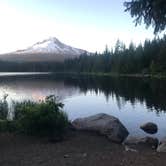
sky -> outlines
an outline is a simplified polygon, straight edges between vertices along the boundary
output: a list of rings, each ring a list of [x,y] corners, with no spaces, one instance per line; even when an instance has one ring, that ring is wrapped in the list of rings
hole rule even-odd
[[[30,46],[39,41],[41,41],[50,37],[56,37],[61,41],[66,44],[92,52],[96,51],[100,52],[104,50],[107,44],[109,48],[113,48],[118,38],[127,45],[132,41],[136,44],[138,44],[146,39],[150,39],[154,38],[153,32],[153,28],[146,29],[144,25],[136,27],[129,13],[124,12],[124,8],[123,3],[126,0],[0,0],[0,53],[5,53],[17,50],[26,48]]]

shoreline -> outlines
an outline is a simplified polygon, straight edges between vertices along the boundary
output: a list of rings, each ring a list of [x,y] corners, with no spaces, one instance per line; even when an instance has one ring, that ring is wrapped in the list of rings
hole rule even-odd
[[[85,76],[102,76],[106,77],[104,76],[111,77],[123,77],[140,78],[147,78],[154,79],[152,78],[159,79],[166,79],[166,75],[160,74],[153,74],[155,75],[151,74],[127,74],[111,73],[102,73],[100,72],[96,73],[90,72],[92,73],[82,72],[52,72],[54,71],[48,72],[26,72],[22,71],[24,72],[0,72],[0,77],[10,76],[8,77],[15,76],[25,76],[42,75],[60,75],[58,74],[65,75],[75,75],[82,76],[80,75]]]
[[[16,166],[20,165],[29,166],[36,166],[40,165],[45,166],[55,165],[62,166],[89,166],[93,165],[98,166],[127,166],[129,165],[140,166],[144,165],[149,166],[162,166],[166,161],[165,154],[156,152],[148,147],[143,146],[139,148],[137,152],[125,150],[124,146],[110,142],[109,140],[102,136],[100,136],[95,133],[79,131],[71,131],[65,138],[62,142],[53,143],[49,142],[42,138],[38,139],[39,138],[34,137],[4,133],[0,133],[0,164],[4,166]]]
[[[144,74],[120,74],[106,73],[79,73],[82,75],[88,75],[97,76],[101,76],[116,77],[126,77],[141,78],[153,78],[164,79],[162,78],[166,79],[166,76],[164,75],[158,75]]]
[[[109,77],[125,77],[138,78],[142,78],[157,79],[166,79],[166,75],[162,75],[158,74],[154,75],[150,74],[126,74],[110,73],[99,73],[101,72],[97,73],[93,73],[79,72],[53,72],[50,74],[56,74],[60,75],[58,74],[67,75],[75,75],[82,76],[80,75],[85,76],[101,76],[102,78],[102,76],[106,77],[104,76]]]

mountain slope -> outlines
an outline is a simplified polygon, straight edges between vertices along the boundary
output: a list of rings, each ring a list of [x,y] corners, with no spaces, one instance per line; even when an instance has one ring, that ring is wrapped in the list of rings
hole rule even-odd
[[[72,58],[80,56],[82,54],[87,53],[87,51],[80,49],[72,47],[61,42],[56,38],[54,36],[53,38],[49,38],[40,42],[38,42],[30,47],[29,47],[26,49],[22,50],[18,50],[18,51],[6,54],[0,55],[0,60],[11,61],[62,61],[67,58]]]
[[[16,53],[49,53],[62,54],[75,55],[79,55],[84,53],[86,51],[84,50],[78,49],[67,45],[61,42],[56,38],[54,37],[55,38],[50,38],[37,43],[30,47],[24,50],[16,51]]]

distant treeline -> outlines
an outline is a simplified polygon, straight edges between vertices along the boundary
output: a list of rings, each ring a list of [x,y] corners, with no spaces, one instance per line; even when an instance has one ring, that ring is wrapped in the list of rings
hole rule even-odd
[[[94,73],[105,73],[128,74],[166,74],[166,35],[161,39],[157,38],[152,40],[146,40],[143,45],[135,46],[132,42],[127,49],[124,43],[118,40],[116,44],[114,49],[110,50],[106,47],[103,53],[97,53],[89,55],[85,54],[77,58],[73,59],[68,59],[63,62],[21,62],[8,62],[0,61],[0,71],[36,71],[41,72],[45,71],[60,72],[78,72],[83,73],[81,72]]]
[[[0,60],[0,72],[63,72],[63,65],[64,67],[63,63],[52,61],[54,62],[25,62],[3,61]]]
[[[110,73],[131,74],[137,74],[135,73],[144,74],[158,74],[156,73],[166,74],[166,36],[165,36],[161,39],[155,39],[151,41],[147,40],[145,41],[143,45],[141,45],[141,44],[136,47],[133,43],[130,43],[129,48],[126,48],[125,44],[124,44],[118,40],[116,44],[114,49],[110,50],[106,47],[105,51],[101,54],[95,53],[95,55],[93,56],[87,56],[83,55],[76,59],[71,60],[67,60],[64,65],[64,69],[67,71],[89,72],[94,72]]]

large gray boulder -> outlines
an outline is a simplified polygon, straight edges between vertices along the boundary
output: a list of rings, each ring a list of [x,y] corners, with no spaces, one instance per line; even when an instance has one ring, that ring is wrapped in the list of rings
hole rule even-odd
[[[123,142],[123,140],[127,137],[129,133],[128,131],[120,121],[115,117],[102,113],[88,117],[84,118],[80,118],[73,121],[72,124],[77,130],[81,130],[94,131],[106,136],[107,136],[107,138],[114,142],[119,143]]]
[[[157,152],[166,152],[166,139],[165,137],[162,141],[161,139],[159,146],[157,148]]]
[[[157,133],[158,129],[157,125],[155,123],[149,122],[147,123],[146,123],[140,126],[141,129],[146,132],[150,134],[154,134]]]

